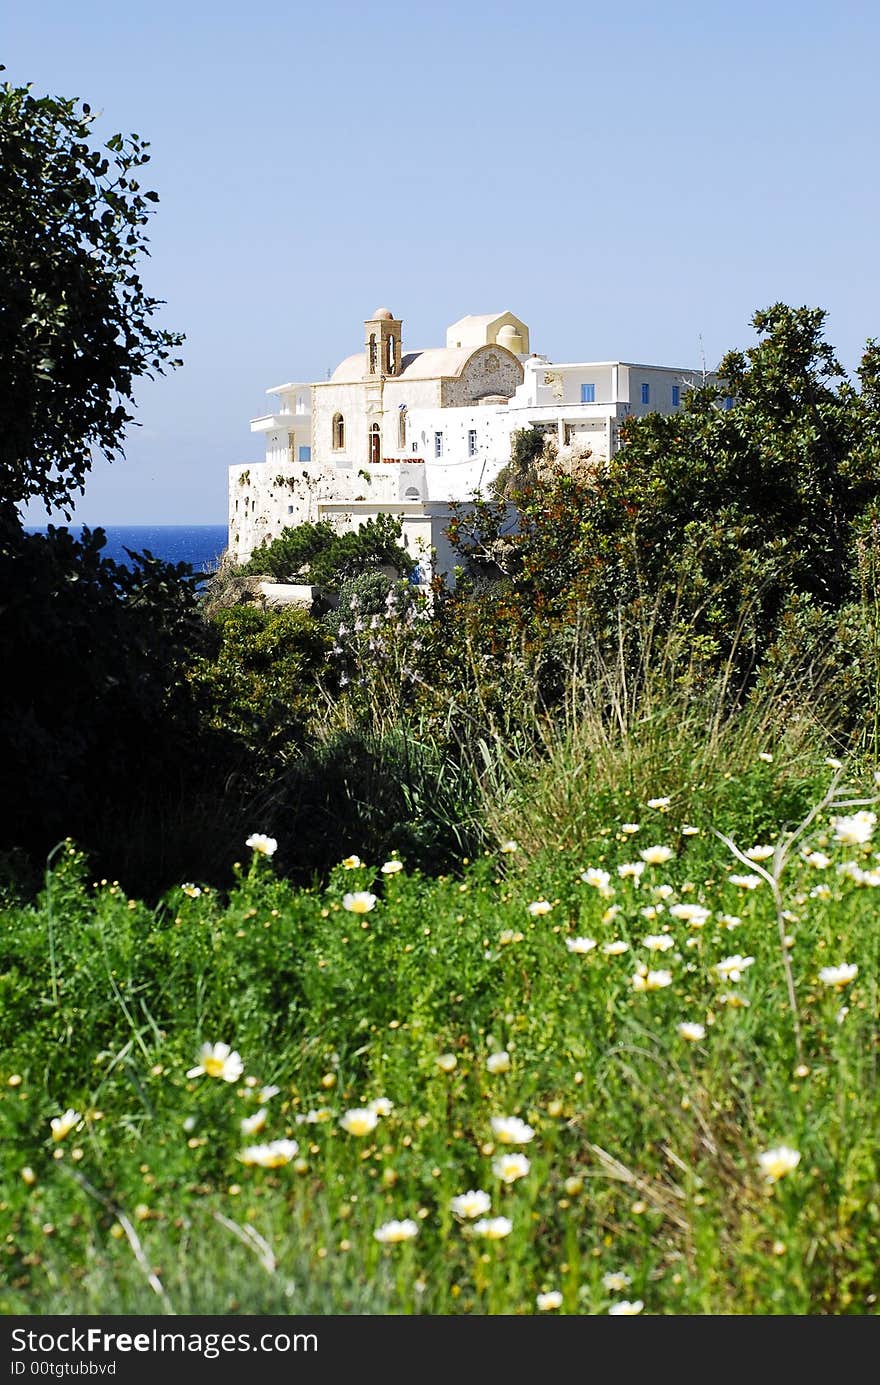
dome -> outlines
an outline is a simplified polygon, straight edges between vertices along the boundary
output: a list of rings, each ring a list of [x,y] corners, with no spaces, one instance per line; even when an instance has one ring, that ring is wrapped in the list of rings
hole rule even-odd
[[[379,307],[374,312],[370,320],[394,320],[392,312],[386,307]]]
[[[498,344],[503,346],[510,350],[515,354],[519,353],[522,348],[522,343],[520,335],[512,324],[506,324],[498,331],[496,340]]]

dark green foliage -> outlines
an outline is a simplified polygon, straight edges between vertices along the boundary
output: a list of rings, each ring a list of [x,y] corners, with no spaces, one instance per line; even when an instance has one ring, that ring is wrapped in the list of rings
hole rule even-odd
[[[719,365],[720,382],[686,392],[681,412],[628,420],[622,430],[622,446],[607,468],[582,481],[561,474],[546,482],[529,480],[507,492],[519,515],[515,527],[504,503],[481,504],[456,516],[449,532],[471,575],[503,576],[491,597],[494,615],[486,621],[502,639],[504,626],[537,645],[581,614],[614,645],[623,627],[686,632],[691,649],[715,669],[729,662],[735,687],[751,679],[776,633],[784,604],[797,593],[831,612],[855,595],[855,529],[868,504],[880,494],[880,427],[877,408],[880,373],[877,346],[869,342],[859,373],[860,391],[846,381],[830,347],[822,340],[823,311],[778,304],[752,318],[762,340],[746,352],[730,352]]]
[[[6,85],[0,86],[0,495],[4,504],[17,504],[33,497],[67,512],[77,490],[81,493],[96,451],[108,459],[120,456],[135,381],[180,364],[171,356],[183,337],[154,328],[150,320],[162,304],[145,293],[135,266],[146,249],[145,226],[158,198],[140,185],[140,170],[149,160],[148,145],[136,135],[114,135],[103,148],[90,144],[93,115],[87,105],[53,97],[34,98],[29,88]]]
[[[331,642],[321,625],[302,609],[293,607],[268,612],[249,605],[239,605],[218,612],[211,624],[219,638],[216,646],[194,669],[194,682],[204,689],[210,701],[212,722],[219,728],[233,732],[247,751],[249,776],[257,780],[262,774],[277,774],[282,757],[303,746],[309,718],[314,715],[319,682],[327,675],[326,654]]]
[[[332,589],[366,572],[391,568],[402,578],[415,568],[414,560],[400,545],[401,522],[390,515],[380,515],[375,519],[367,520],[357,531],[338,534],[327,522],[305,523],[285,531],[274,541],[255,550],[242,571],[256,575],[269,575],[280,581],[301,582]]]
[[[202,816],[198,836],[206,840],[204,803],[196,813],[194,803],[207,796],[218,810],[233,748],[228,733],[209,729],[205,707],[190,679],[191,662],[210,650],[215,637],[199,616],[195,577],[186,564],[169,565],[144,552],[130,569],[103,557],[104,532],[86,530],[79,542],[65,529],[50,527],[47,535],[25,535],[13,520],[0,528],[0,588],[7,595],[0,620],[0,634],[9,672],[0,687],[0,800],[3,804],[2,850],[20,848],[39,860],[70,832],[94,854],[96,867],[129,874],[142,888],[153,889],[165,870],[177,872],[193,845],[194,820],[184,829],[181,818]]]

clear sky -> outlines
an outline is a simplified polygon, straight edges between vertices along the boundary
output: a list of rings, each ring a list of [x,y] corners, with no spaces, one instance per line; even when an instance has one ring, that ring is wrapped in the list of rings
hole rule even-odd
[[[124,461],[96,464],[74,519],[88,523],[225,523],[227,465],[262,460],[262,438],[249,431],[249,418],[268,412],[267,387],[288,381],[321,379],[362,343],[363,321],[380,304],[402,317],[405,349],[443,345],[446,326],[465,314],[510,310],[529,324],[532,348],[557,360],[623,359],[676,366],[714,366],[727,348],[752,344],[751,315],[775,301],[826,308],[828,337],[851,372],[868,337],[880,336],[880,277],[877,264],[880,7],[871,0],[738,0],[500,2],[298,0],[155,0],[139,5],[113,0],[18,0],[0,18],[0,53],[7,81],[86,101],[102,113],[96,132],[136,131],[152,143],[144,182],[160,195],[141,278],[166,303],[160,323],[186,333],[183,368],[161,381],[141,383]],[[32,506],[26,522],[42,523],[43,512]]]

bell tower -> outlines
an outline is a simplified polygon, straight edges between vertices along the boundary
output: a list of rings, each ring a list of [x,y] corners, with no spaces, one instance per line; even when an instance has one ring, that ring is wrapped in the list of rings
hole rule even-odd
[[[365,321],[366,375],[367,379],[392,378],[400,375],[402,367],[402,320],[395,319],[388,308],[381,307],[376,309],[371,319]]]

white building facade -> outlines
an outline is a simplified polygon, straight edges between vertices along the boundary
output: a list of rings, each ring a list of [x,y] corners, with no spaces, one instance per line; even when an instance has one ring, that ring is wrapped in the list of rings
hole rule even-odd
[[[448,329],[445,347],[406,352],[401,322],[383,307],[365,322],[363,350],[344,359],[327,381],[281,385],[266,392],[277,401],[277,410],[251,422],[251,430],[265,436],[265,460],[229,468],[229,547],[236,560],[244,563],[258,545],[305,521],[327,520],[340,530],[352,529],[383,512],[400,516],[404,543],[425,580],[434,572],[450,573],[458,560],[443,534],[451,517],[450,502],[468,501],[483,492],[510,459],[512,434],[536,424],[563,446],[577,444],[608,460],[618,448],[620,422],[630,416],[677,411],[687,389],[704,382],[701,371],[618,362],[554,363],[529,351],[529,328],[509,312],[464,317]]]

